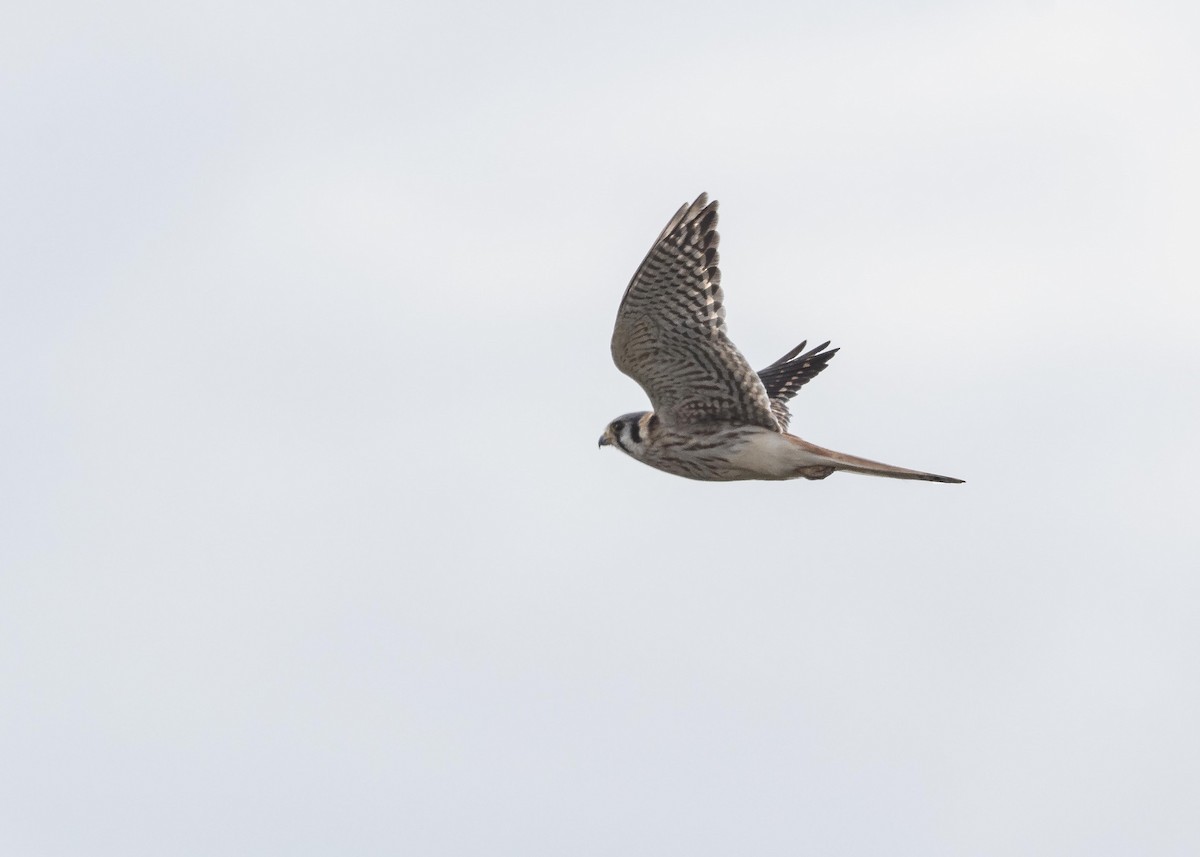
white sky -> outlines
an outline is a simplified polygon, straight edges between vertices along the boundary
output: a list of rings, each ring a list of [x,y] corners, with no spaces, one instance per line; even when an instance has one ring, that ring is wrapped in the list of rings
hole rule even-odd
[[[1192,855],[1200,852],[1200,529],[1196,523],[1200,293],[1200,16],[1189,3],[391,3],[349,3],[23,4],[0,28],[0,854],[21,855],[920,855]],[[969,480],[957,487],[836,475],[821,483],[707,485],[671,478],[594,445],[608,419],[647,404],[607,354],[612,320],[628,277],[671,212],[704,189],[722,201],[722,265],[733,339],[762,366],[805,338],[844,349],[795,401],[793,430],[820,445]]]

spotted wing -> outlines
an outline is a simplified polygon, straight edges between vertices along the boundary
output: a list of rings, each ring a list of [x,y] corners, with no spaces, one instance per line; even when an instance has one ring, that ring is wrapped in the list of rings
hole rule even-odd
[[[838,352],[837,348],[826,350],[830,343],[825,343],[805,352],[806,340],[775,362],[758,373],[769,397],[774,415],[781,428],[786,432],[790,419],[790,414],[786,403],[809,381],[826,368],[830,359]]]
[[[668,424],[681,425],[715,422],[762,426],[778,432],[779,428],[762,381],[727,336],[718,262],[717,201],[709,202],[703,193],[690,206],[685,204],[670,220],[632,278],[618,311],[611,347],[616,366],[639,383],[650,398],[656,413]]]

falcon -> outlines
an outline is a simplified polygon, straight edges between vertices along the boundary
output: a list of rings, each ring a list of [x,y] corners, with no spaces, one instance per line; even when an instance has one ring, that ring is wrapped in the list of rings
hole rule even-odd
[[[655,410],[628,413],[608,423],[598,445],[616,447],[640,462],[678,476],[705,481],[823,479],[837,471],[933,482],[960,483],[964,480],[885,464],[819,447],[789,433],[789,400],[809,381],[824,370],[839,349],[829,349],[829,342],[807,350],[805,341],[766,368],[756,373],[728,337],[719,266],[718,203],[701,194],[693,203],[683,205],[665,226],[629,283],[619,307],[610,349],[617,369],[639,382]]]

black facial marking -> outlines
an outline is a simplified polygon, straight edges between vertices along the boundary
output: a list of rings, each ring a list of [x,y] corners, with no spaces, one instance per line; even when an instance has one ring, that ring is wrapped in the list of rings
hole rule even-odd
[[[632,439],[635,444],[641,444],[641,438],[639,420],[632,420],[630,423],[630,432]]]

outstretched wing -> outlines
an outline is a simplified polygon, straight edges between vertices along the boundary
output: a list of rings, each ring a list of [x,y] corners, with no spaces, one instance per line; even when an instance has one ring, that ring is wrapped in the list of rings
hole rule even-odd
[[[764,384],[727,336],[718,262],[717,201],[709,202],[703,193],[690,206],[685,204],[670,220],[635,273],[625,293],[617,315],[611,348],[615,366],[638,382],[650,398],[656,413],[668,424],[681,425],[710,422],[756,425],[779,431]]]
[[[786,431],[790,420],[790,414],[786,403],[809,381],[826,368],[829,360],[838,352],[837,348],[825,350],[831,343],[827,342],[801,354],[807,344],[805,340],[775,362],[758,373],[769,397],[774,415],[782,430]]]

